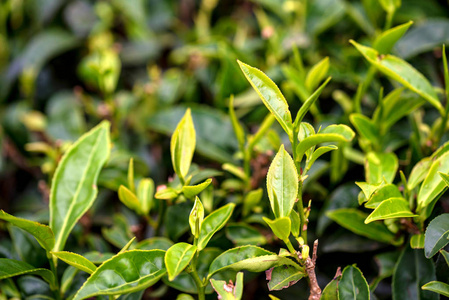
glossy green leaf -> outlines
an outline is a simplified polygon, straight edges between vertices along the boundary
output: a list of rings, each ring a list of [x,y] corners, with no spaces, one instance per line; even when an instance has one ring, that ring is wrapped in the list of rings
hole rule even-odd
[[[192,198],[199,194],[200,193],[209,186],[212,181],[212,179],[207,179],[207,180],[199,184],[191,186],[184,186],[182,189],[182,193],[188,198]]]
[[[287,102],[279,89],[274,82],[258,69],[238,61],[239,65],[245,76],[271,113],[273,114],[284,130],[291,137],[292,127],[292,119]]]
[[[407,185],[409,190],[413,190],[416,187],[425,179],[428,172],[433,162],[432,158],[427,157],[425,158],[424,158],[415,165],[412,170],[408,179]]]
[[[372,120],[362,114],[354,113],[350,115],[350,120],[352,124],[353,124],[360,136],[369,141],[373,144],[379,144],[379,133],[378,129]]]
[[[396,175],[398,167],[398,159],[394,153],[380,153],[370,152],[366,155],[365,164],[365,177],[367,182],[372,184],[376,184],[384,181],[387,183],[392,183]]]
[[[117,255],[105,262],[96,269],[78,291],[73,300],[79,300],[88,298],[99,295],[117,295],[135,292],[145,289],[157,282],[162,276],[166,274],[166,270],[164,264],[165,251],[159,250],[132,250]]]
[[[291,225],[291,232],[294,237],[298,237],[299,236],[301,232],[301,227],[300,229],[301,224],[299,214],[294,210],[293,209],[290,215]]]
[[[136,237],[134,237],[130,239],[128,243],[126,243],[122,249],[116,254],[118,254],[122,253],[128,250],[129,248],[130,250],[130,248],[136,239]]]
[[[308,162],[308,166],[312,166],[315,161],[321,156],[326,153],[333,150],[337,150],[338,148],[338,147],[334,145],[329,145],[331,146],[324,146],[320,147],[313,152]]]
[[[127,179],[129,190],[133,193],[135,193],[134,173],[134,162],[133,158],[130,158],[128,169]]]
[[[300,270],[302,269],[293,261],[287,258],[279,256],[269,251],[252,245],[245,246],[229,249],[217,257],[210,265],[208,279],[215,273],[230,269],[236,271],[247,270],[253,272],[262,272],[276,266],[285,265],[291,265],[296,267]]]
[[[231,216],[234,208],[236,204],[230,203],[214,211],[205,218],[202,223],[200,231],[200,235],[198,241],[198,249],[199,251],[205,248],[207,244],[214,234],[219,230],[224,227],[227,222]]]
[[[425,235],[423,234],[415,234],[411,236],[410,243],[411,248],[416,249],[424,249],[425,241]]]
[[[176,173],[180,178],[184,179],[188,173],[195,149],[196,141],[196,134],[191,114],[190,108],[189,107],[181,120],[178,124],[172,136],[170,146],[171,156],[173,167]]]
[[[166,188],[158,190],[154,196],[157,199],[166,200],[173,199],[178,197],[178,191],[173,188],[169,187],[166,187]]]
[[[428,290],[437,293],[446,297],[449,297],[449,284],[437,281],[432,281],[422,286],[423,291],[424,290]]]
[[[374,209],[383,201],[387,199],[394,198],[398,198],[402,197],[402,195],[399,190],[397,186],[393,184],[386,184],[375,190],[372,194],[368,196],[368,202],[366,202],[365,207],[369,208]]]
[[[308,97],[301,107],[296,116],[293,127],[296,128],[302,121],[304,117],[309,110],[312,106],[318,99],[324,89],[328,83],[331,79],[331,77],[330,77],[309,97]]]
[[[141,214],[142,210],[141,209],[139,200],[133,192],[127,188],[125,186],[121,185],[118,190],[118,196],[121,202],[130,209],[137,212],[137,213]]]
[[[153,237],[141,241],[137,244],[135,248],[137,249],[146,250],[153,250],[157,249],[162,250],[168,250],[173,244],[173,242],[168,239],[164,237]]]
[[[413,23],[413,20],[406,23],[387,30],[381,34],[377,37],[373,44],[373,48],[381,54],[388,54],[394,46],[399,39],[405,34],[408,29]]]
[[[238,246],[247,245],[263,245],[267,243],[267,240],[264,235],[260,233],[258,229],[245,223],[232,223],[227,225],[226,230],[226,234],[227,238],[231,240],[235,244]]]
[[[449,186],[449,174],[441,173],[443,172],[438,172],[440,176],[443,180],[445,182],[446,186]]]
[[[245,134],[243,129],[236,116],[234,108],[234,97],[232,94],[229,101],[229,114],[231,121],[233,129],[240,147],[240,149],[243,149],[245,142]]]
[[[188,294],[179,294],[176,299],[177,300],[195,300],[195,298]]]
[[[390,198],[382,201],[370,215],[366,218],[365,223],[366,224],[377,220],[381,220],[397,218],[413,217],[418,216],[410,211],[409,204],[404,198],[400,197],[401,198]]]
[[[361,235],[377,241],[394,244],[398,244],[393,233],[388,230],[386,226],[378,222],[374,223],[367,224],[363,223],[368,215],[356,209],[348,208],[336,209],[338,210],[328,211],[326,214],[328,217],[336,222],[341,226],[359,235]]]
[[[330,58],[326,57],[312,67],[307,74],[305,81],[305,86],[309,92],[315,89],[318,85],[326,76],[328,72],[330,63],[329,64],[329,59]]]
[[[377,191],[383,186],[383,183],[378,183],[372,184],[365,182],[355,182],[357,186],[359,186],[361,189],[364,195],[367,200],[371,199],[372,195]]]
[[[101,169],[108,158],[110,152],[109,123],[105,121],[84,135],[75,143],[69,148],[58,165],[52,183],[50,194],[50,226],[55,235],[55,244],[52,250],[56,252],[63,249],[70,232],[76,223],[91,206],[96,197],[98,190],[96,183]]]
[[[193,208],[192,209],[189,216],[189,222],[192,234],[194,237],[198,238],[200,233],[200,229],[204,218],[204,209],[203,205],[198,197],[196,197]]]
[[[251,191],[246,195],[243,201],[243,205],[242,214],[243,216],[247,216],[252,210],[255,206],[257,206],[262,198],[263,194],[263,190],[264,189],[260,188],[259,189]]]
[[[137,197],[140,204],[140,207],[144,215],[148,215],[153,206],[154,186],[154,182],[152,179],[148,178],[143,178],[139,183],[137,191]]]
[[[243,170],[243,169],[234,165],[229,163],[226,163],[222,165],[223,170],[227,171],[232,174],[241,179],[244,181],[248,180],[247,176]]]
[[[270,291],[277,290],[281,290],[289,287],[293,285],[299,281],[299,280],[305,276],[305,271],[299,270],[292,266],[278,266],[273,268],[266,271],[266,278],[269,282],[268,283],[268,287]]]
[[[70,252],[62,251],[58,252],[51,252],[51,254],[55,256],[59,259],[74,267],[90,274],[91,274],[95,271],[97,267],[94,264],[84,257],[78,254]]]
[[[439,174],[439,172],[445,173],[449,173],[449,152],[447,152],[433,162],[427,175],[422,184],[417,197],[417,201],[418,205],[417,210],[421,213],[427,206],[431,205],[434,201],[443,191],[447,189],[447,186]],[[422,217],[427,218],[429,214],[426,214]]]
[[[239,272],[238,271],[235,286],[232,282],[228,283],[224,280],[220,280],[210,279],[211,284],[215,291],[218,295],[218,299],[225,300],[238,300],[242,299],[243,293],[243,272]]]
[[[366,300],[370,299],[370,293],[369,288],[367,282],[359,268],[355,266],[348,266],[344,268],[340,282],[338,284],[338,295],[339,299],[343,299]]]
[[[300,161],[305,153],[308,149],[321,143],[336,142],[348,142],[352,140],[355,134],[351,128],[345,125],[339,124],[341,125],[330,125],[320,132],[314,135],[308,137],[302,140],[298,145],[296,149],[297,160]]]
[[[30,275],[37,275],[43,278],[47,282],[49,283],[52,289],[56,289],[55,279],[53,274],[50,270],[41,268],[36,268],[29,264],[21,261],[10,259],[4,258],[0,258],[0,280],[16,276],[29,274]]]
[[[338,285],[341,278],[341,275],[331,280],[326,286],[323,290],[321,295],[320,300],[338,300]]]
[[[28,232],[36,238],[39,243],[45,250],[50,251],[53,247],[55,242],[55,238],[53,232],[49,226],[41,224],[37,222],[30,221],[22,218],[15,217],[7,213],[0,209],[0,219],[8,222],[15,226],[16,226]]]
[[[391,55],[379,55],[379,52],[374,49],[361,45],[351,40],[351,42],[356,48],[370,63],[378,68],[384,74],[397,81],[424,98],[432,105],[439,110],[440,114],[444,114],[444,109],[441,104],[435,91],[432,86],[425,77],[409,64],[401,59]]]
[[[411,249],[408,245],[402,252],[396,264],[393,276],[392,287],[393,300],[417,300],[422,299],[431,300],[435,300],[439,299],[438,295],[432,292],[426,291],[421,289],[422,286],[430,281],[436,280],[435,272],[435,268],[432,260],[425,258],[423,250],[417,249]]]
[[[269,226],[275,235],[280,239],[284,241],[287,241],[290,235],[291,227],[291,221],[289,217],[276,218],[275,220],[270,220],[269,218],[263,217],[263,219]]]
[[[188,265],[192,259],[196,252],[197,248],[196,246],[186,243],[177,243],[168,249],[165,256],[165,265],[167,269],[170,282],[185,269]]]
[[[446,246],[449,242],[449,215],[447,212],[446,214],[442,214],[433,219],[429,224],[426,230],[425,235],[425,244],[424,249],[426,258],[432,258],[439,250]]]
[[[269,168],[267,176],[267,190],[272,210],[274,214],[277,218],[282,217],[288,217],[296,201],[298,189],[298,177],[296,168],[292,158],[290,156],[284,149],[282,144],[279,150],[272,162]]]

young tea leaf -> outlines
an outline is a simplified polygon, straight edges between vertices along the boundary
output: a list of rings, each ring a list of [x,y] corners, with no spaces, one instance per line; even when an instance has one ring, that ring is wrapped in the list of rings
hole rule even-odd
[[[377,37],[373,44],[373,48],[381,54],[388,54],[399,39],[405,34],[408,29],[413,23],[413,20],[408,22],[400,25],[385,31]]]
[[[383,181],[387,183],[392,183],[395,177],[398,167],[398,159],[394,153],[382,153],[370,152],[366,155],[365,164],[365,177],[367,182],[373,184],[377,184]]]
[[[137,191],[137,197],[140,204],[140,207],[144,215],[148,215],[153,205],[154,189],[154,182],[152,179],[148,178],[143,178],[139,183]]]
[[[142,212],[139,200],[133,192],[127,188],[125,186],[121,185],[118,190],[118,196],[121,202],[130,209],[135,211],[140,214],[142,213]]]
[[[449,284],[443,282],[435,281],[431,281],[422,286],[422,289],[425,290],[431,291],[437,293],[446,297],[449,297]]]
[[[213,288],[219,296],[218,295],[218,299],[225,300],[238,300],[242,299],[243,291],[243,272],[239,272],[238,271],[235,285],[230,282],[229,285],[226,281],[222,280],[209,279]]]
[[[207,180],[199,184],[192,186],[184,186],[182,189],[182,193],[188,198],[192,198],[199,194],[200,193],[209,186],[212,181],[212,179],[207,179]]]
[[[204,218],[204,209],[203,205],[198,197],[196,197],[193,208],[192,209],[189,216],[189,222],[192,234],[194,237],[198,238],[200,233],[200,229]]]
[[[165,255],[165,264],[169,277],[170,282],[185,269],[192,259],[196,252],[197,248],[196,246],[185,243],[177,243],[168,249]]]
[[[189,170],[195,149],[196,141],[196,134],[194,126],[191,115],[191,111],[189,107],[183,117],[178,124],[172,136],[170,146],[171,156],[173,167],[177,175],[183,180],[186,176]]]
[[[368,202],[366,202],[365,207],[369,208],[374,209],[383,201],[390,198],[398,198],[402,197],[402,195],[399,190],[397,186],[393,184],[387,184],[382,186],[368,196]]]
[[[288,217],[296,201],[298,189],[298,177],[296,168],[292,158],[290,156],[284,149],[282,144],[279,150],[272,162],[269,168],[267,176],[267,190],[272,210],[274,214],[277,218],[284,217]]]
[[[198,251],[204,249],[209,241],[216,232],[222,228],[223,228],[231,216],[234,208],[236,204],[230,203],[214,211],[206,217],[203,221],[201,225],[200,233],[198,241]]]
[[[326,57],[313,66],[307,74],[305,81],[305,86],[309,92],[315,89],[318,85],[326,76],[329,69],[329,57]]]
[[[278,218],[274,220],[270,220],[269,218],[263,217],[263,219],[269,226],[275,235],[280,239],[284,241],[287,241],[290,235],[291,227],[291,221],[289,217],[286,217]]]
[[[56,252],[63,249],[70,232],[76,223],[91,206],[95,200],[98,190],[96,183],[101,169],[108,158],[110,152],[109,123],[105,121],[84,135],[66,151],[55,172],[52,182],[50,194],[50,226],[55,235],[55,244],[52,250]]]
[[[51,254],[55,256],[59,259],[76,268],[88,273],[88,274],[92,274],[97,268],[94,264],[84,257],[78,254],[70,252],[62,251],[58,252],[51,252]]]
[[[400,197],[401,198],[390,198],[382,201],[370,215],[365,219],[365,224],[378,220],[382,220],[396,218],[413,217],[418,216],[410,211],[409,204],[404,198]]]

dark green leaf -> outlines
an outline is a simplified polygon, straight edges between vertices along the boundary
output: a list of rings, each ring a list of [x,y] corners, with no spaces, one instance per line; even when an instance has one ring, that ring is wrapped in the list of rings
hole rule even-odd
[[[343,270],[341,279],[338,285],[338,295],[339,299],[343,299],[366,300],[370,299],[370,293],[369,288],[367,282],[359,268],[355,266],[348,266]]]
[[[268,287],[270,291],[277,290],[281,290],[289,287],[293,285],[306,275],[305,274],[304,271],[298,269],[292,266],[286,266],[278,266],[273,268],[266,271],[266,277],[268,281]]]
[[[424,249],[426,258],[432,258],[439,250],[446,246],[449,242],[449,215],[447,212],[446,214],[442,214],[433,219],[429,224],[426,230],[425,235]]]
[[[422,286],[423,291],[424,290],[428,290],[442,295],[446,297],[449,297],[449,284],[437,281],[432,281]]]
[[[49,283],[52,289],[55,289],[56,287],[55,279],[53,274],[50,270],[41,268],[36,268],[24,262],[16,260],[4,258],[0,258],[0,280],[20,275],[30,274],[31,275],[38,275],[42,277],[46,281]]]

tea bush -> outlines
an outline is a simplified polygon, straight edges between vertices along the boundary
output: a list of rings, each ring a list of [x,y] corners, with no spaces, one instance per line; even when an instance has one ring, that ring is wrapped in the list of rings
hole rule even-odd
[[[346,0],[144,1],[64,1],[6,0],[0,3],[0,146],[0,299],[311,299],[437,299],[449,296],[449,205],[446,191],[449,185],[449,73],[444,43],[449,41],[448,3],[443,1]]]

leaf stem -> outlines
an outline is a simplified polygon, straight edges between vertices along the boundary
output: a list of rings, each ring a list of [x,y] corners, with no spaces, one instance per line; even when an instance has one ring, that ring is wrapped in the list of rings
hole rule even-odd
[[[56,288],[55,286],[54,290],[52,287],[52,291],[54,292],[56,299],[57,300],[62,300],[60,292],[58,277],[57,274],[57,270],[52,256],[48,251],[47,253],[47,257],[49,261],[51,271],[54,275]]]
[[[205,300],[205,287],[203,283],[199,277],[197,272],[196,269],[197,268],[191,268],[189,273],[189,270],[187,270],[187,271],[194,281],[197,287],[198,295],[198,300]]]

